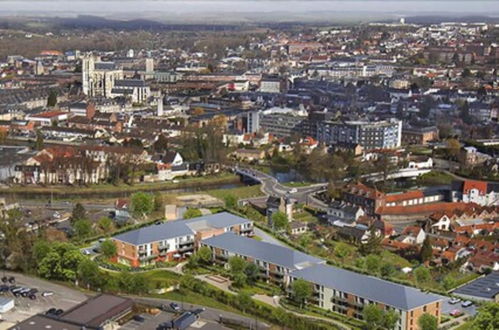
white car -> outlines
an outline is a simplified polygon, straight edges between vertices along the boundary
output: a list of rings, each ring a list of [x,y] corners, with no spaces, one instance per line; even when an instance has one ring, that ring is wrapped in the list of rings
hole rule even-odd
[[[466,301],[462,302],[461,306],[465,308],[472,306],[474,304],[473,302],[468,300],[469,301]]]
[[[290,188],[290,193],[297,193],[298,189],[297,191],[297,188],[292,188],[291,190]]]
[[[54,292],[50,291],[44,291],[41,295],[41,296],[46,297],[54,295]]]

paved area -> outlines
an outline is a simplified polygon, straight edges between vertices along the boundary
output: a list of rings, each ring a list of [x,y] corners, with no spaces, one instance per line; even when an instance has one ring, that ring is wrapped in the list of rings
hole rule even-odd
[[[1,315],[3,322],[14,324],[36,314],[46,312],[49,308],[54,308],[66,310],[86,300],[88,296],[79,291],[43,280],[36,278],[26,276],[21,274],[9,272],[4,272],[8,276],[13,276],[17,279],[15,285],[25,287],[34,288],[38,289],[37,299],[33,300],[25,297],[15,297],[9,292],[2,294],[2,297],[11,298],[15,300],[15,309]],[[48,297],[42,297],[41,294],[44,291],[52,291],[54,294]]]
[[[180,314],[176,314],[164,312],[162,312],[156,315],[144,314],[140,314],[145,320],[141,322],[133,320],[123,325],[120,329],[127,330],[156,330],[159,324],[173,320],[173,319]],[[230,329],[223,326],[217,322],[213,320],[206,319],[203,317],[203,313],[201,313],[200,318],[189,327],[186,329],[200,329],[204,330],[219,329]]]
[[[274,237],[261,229],[255,226],[254,229],[254,234],[259,237],[260,237],[263,242],[267,242],[268,243],[285,247],[287,247],[286,244],[279,240]]]
[[[442,305],[442,313],[444,314],[448,314],[454,310],[459,310],[463,312],[472,316],[476,315],[477,311],[476,305],[473,305],[465,308],[461,306],[461,302],[454,304],[453,305],[449,303],[450,298],[448,297],[443,297],[444,301]]]

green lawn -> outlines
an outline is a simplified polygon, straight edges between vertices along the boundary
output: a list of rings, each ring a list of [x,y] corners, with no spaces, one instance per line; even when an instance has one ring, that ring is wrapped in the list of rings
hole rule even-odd
[[[459,326],[460,327],[455,328],[455,330],[467,330],[472,329],[472,321],[468,321],[464,323]]]
[[[252,186],[247,186],[239,187],[231,189],[223,189],[207,190],[203,192],[220,199],[222,201],[228,196],[233,196],[239,199],[262,196],[264,195],[260,189],[260,185],[254,185]]]

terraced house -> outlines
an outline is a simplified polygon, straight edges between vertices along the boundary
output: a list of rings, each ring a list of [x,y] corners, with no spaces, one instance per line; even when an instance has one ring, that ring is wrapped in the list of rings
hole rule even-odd
[[[248,236],[253,235],[253,225],[252,221],[236,216],[226,212],[196,218],[188,220],[181,220],[171,221],[142,228],[124,233],[111,238],[117,247],[117,254],[115,261],[135,267],[143,266],[163,261],[167,261],[180,260],[192,254],[195,249],[199,246],[202,239],[220,235],[229,232],[239,235]]]

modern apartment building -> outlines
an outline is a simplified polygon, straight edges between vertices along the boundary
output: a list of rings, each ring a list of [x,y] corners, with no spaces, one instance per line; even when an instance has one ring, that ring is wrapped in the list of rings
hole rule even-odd
[[[210,247],[212,251],[213,260],[219,263],[226,264],[230,258],[236,256],[241,257],[247,261],[255,263],[260,269],[260,274],[261,278],[277,283],[284,284],[287,277],[292,271],[302,269],[318,263],[326,263],[323,260],[289,248],[235,235],[234,233],[225,233],[225,234],[209,238],[202,241],[200,245]]]
[[[191,254],[199,246],[199,242],[203,239],[223,234],[229,232],[239,235],[250,236],[253,234],[253,225],[252,221],[236,216],[226,212],[210,215],[187,220],[170,221],[159,224],[157,224],[120,234],[111,238],[117,247],[117,252],[116,261],[134,267],[138,267],[161,261],[169,261],[182,259]]]
[[[374,277],[360,274],[350,271],[322,264],[316,264],[309,267],[291,272],[288,278],[290,284],[294,280],[300,278],[312,284],[314,289],[313,297],[310,302],[321,308],[346,315],[353,318],[362,319],[363,309],[366,304],[375,304],[386,310],[395,310],[401,316],[395,330],[415,330],[419,329],[417,322],[420,316],[426,313],[435,316],[439,321],[441,315],[442,297],[437,295],[423,292],[417,289],[387,281]]]
[[[317,131],[317,139],[322,142],[328,145],[361,145],[365,150],[380,149],[391,149],[401,147],[402,125],[402,121],[395,119],[390,120],[380,121],[325,121],[318,124]]]

